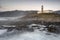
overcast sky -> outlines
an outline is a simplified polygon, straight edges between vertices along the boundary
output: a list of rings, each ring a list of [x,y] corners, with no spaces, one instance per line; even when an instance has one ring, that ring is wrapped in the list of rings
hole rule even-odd
[[[4,11],[15,10],[40,10],[41,9],[41,5],[44,5],[44,9],[47,10],[60,10],[60,0],[0,0],[0,11]]]

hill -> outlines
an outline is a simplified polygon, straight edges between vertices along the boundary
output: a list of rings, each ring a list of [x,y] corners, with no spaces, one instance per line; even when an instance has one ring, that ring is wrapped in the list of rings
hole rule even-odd
[[[21,16],[29,14],[36,12],[38,11],[33,10],[35,11],[28,11],[16,10],[12,10],[14,11],[10,11],[0,12],[0,17],[14,17]]]
[[[24,20],[35,20],[48,22],[60,22],[60,14],[50,13],[42,13],[38,14],[34,14],[28,15],[22,18]]]
[[[60,10],[56,10],[58,11],[54,11],[54,13],[59,14],[60,14]]]

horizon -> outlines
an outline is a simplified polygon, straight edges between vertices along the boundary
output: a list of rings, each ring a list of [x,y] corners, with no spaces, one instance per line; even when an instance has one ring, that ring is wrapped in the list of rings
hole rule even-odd
[[[41,13],[41,10],[34,10],[30,9],[32,10],[10,10],[0,11],[1,12],[12,11],[40,11]],[[50,10],[53,11],[60,11],[60,10]],[[48,10],[43,10],[46,11],[50,11]]]
[[[39,10],[40,12],[41,8],[41,4],[42,5],[44,6],[44,10],[54,10],[52,11],[60,10],[60,6],[59,3],[60,5],[60,0],[0,0],[0,11],[6,11],[19,10]]]
[[[41,13],[41,10],[16,10],[19,11],[40,11]],[[1,12],[12,11],[17,11],[15,10],[7,10],[3,11],[0,11]],[[60,11],[60,10],[50,10],[53,11]],[[48,10],[43,10],[46,11],[50,11]]]

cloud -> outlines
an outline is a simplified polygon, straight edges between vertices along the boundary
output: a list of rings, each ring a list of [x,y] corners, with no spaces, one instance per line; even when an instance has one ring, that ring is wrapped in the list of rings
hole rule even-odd
[[[0,9],[6,9],[4,7],[0,6]]]
[[[0,6],[0,9],[4,9],[4,7]]]
[[[2,8],[0,5],[0,10]]]

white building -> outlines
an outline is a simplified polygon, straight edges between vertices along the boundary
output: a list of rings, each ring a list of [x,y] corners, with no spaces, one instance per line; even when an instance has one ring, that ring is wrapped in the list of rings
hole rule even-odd
[[[43,13],[52,13],[54,11],[50,10],[44,10],[44,6],[42,4],[41,9],[41,11],[38,11],[38,14]]]

